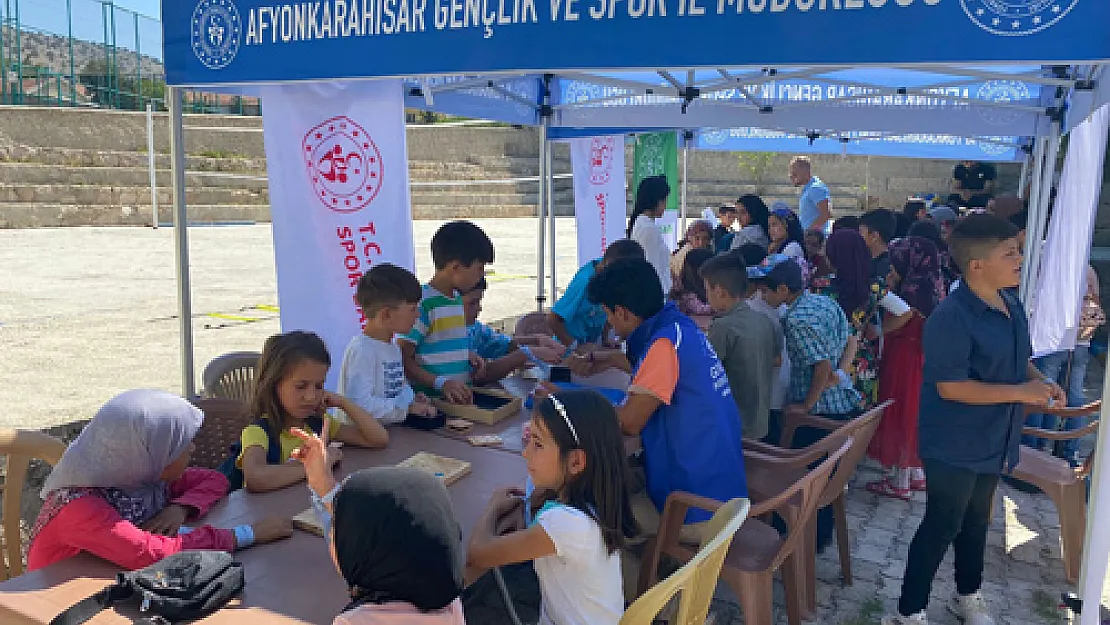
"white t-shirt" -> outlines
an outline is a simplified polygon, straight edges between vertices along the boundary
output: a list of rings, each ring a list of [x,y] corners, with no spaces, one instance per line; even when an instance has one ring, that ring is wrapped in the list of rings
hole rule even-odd
[[[630,238],[639,243],[644,250],[646,259],[656,271],[662,284],[664,295],[668,294],[672,287],[672,280],[670,266],[671,252],[667,245],[660,227],[654,218],[645,215],[641,215],[635,220]]]
[[[403,421],[415,397],[414,392],[406,380],[401,351],[397,345],[381,341],[360,333],[351,340],[345,351],[340,371],[338,392],[352,401],[380,421],[387,423],[395,423]]]
[[[534,567],[541,587],[542,603],[539,625],[616,625],[624,612],[623,584],[619,550],[611,554],[607,551],[600,528],[595,521],[582,511],[560,504],[549,503],[537,514],[536,523],[544,530],[555,545],[556,554],[534,560]]]

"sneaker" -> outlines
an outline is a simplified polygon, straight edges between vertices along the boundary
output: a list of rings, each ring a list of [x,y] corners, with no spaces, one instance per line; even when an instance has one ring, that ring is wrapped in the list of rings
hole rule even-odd
[[[965,596],[956,595],[948,606],[949,611],[953,613],[964,625],[996,625],[995,620],[990,616],[985,602],[980,593],[978,592]]]
[[[897,613],[891,616],[884,617],[881,621],[881,625],[927,625],[926,613],[923,611],[911,616],[903,616]]]

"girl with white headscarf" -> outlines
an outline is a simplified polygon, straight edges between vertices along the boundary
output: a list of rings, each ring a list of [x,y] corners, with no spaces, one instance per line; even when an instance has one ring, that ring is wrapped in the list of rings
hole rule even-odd
[[[217,471],[187,467],[193,450],[192,442],[203,420],[203,412],[180,397],[156,390],[131,390],[118,395],[103,406],[66,451],[40,491],[45,503],[33,528],[28,570],[35,570],[86,551],[130,570],[145,567],[179,551],[195,549],[221,550],[230,552],[290,535],[289,522],[271,519],[229,530],[205,526],[194,530],[182,529],[182,523],[201,517],[228,492],[228,480]]]

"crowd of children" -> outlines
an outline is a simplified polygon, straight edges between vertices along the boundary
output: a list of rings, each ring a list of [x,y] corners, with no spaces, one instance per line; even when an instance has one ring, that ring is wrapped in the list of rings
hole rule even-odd
[[[1015,463],[1025,405],[1045,407],[1068,398],[1032,365],[1025,311],[1009,290],[1018,282],[1021,256],[1012,224],[985,214],[897,238],[898,219],[893,211],[873,210],[853,224],[840,222],[826,241],[806,235],[794,211],[748,195],[721,212],[721,227],[702,222],[690,229],[677,272],[658,250],[656,219],[670,193],[664,178],[642,184],[627,238],[581,268],[549,314],[550,334],[508,337],[477,321],[495,246],[479,227],[463,220],[443,225],[430,242],[435,274],[422,286],[408,269],[380,263],[361,276],[355,296],[367,322],[344,350],[336,393],[323,388],[332,357],[318,335],[296,331],[273,336],[263,345],[251,407],[254,418],[219,471],[186,467],[203,414],[186,400],[156,391],[129,391],[107,402],[68,449],[41,491],[46,504],[32,530],[29,564],[34,570],[85,551],[133,570],[185,549],[238,550],[290,536],[289,520],[268,519],[230,529],[188,528],[231,488],[263,493],[306,481],[337,568],[350,588],[351,601],[334,620],[337,625],[460,625],[464,563],[481,569],[532,561],[542,589],[541,623],[613,624],[619,620],[631,591],[622,574],[644,537],[656,531],[667,496],[678,490],[721,501],[747,496],[742,438],[778,443],[784,414],[805,413],[846,421],[881,400],[893,399],[868,450],[890,473],[867,489],[906,500],[914,489],[927,491],[927,513],[910,547],[901,601],[887,624],[923,623],[931,582],[949,545],[956,548],[956,613],[973,625],[990,625],[981,596],[983,550],[993,494],[1000,474]],[[419,471],[391,468],[361,470],[339,484],[332,473],[343,452],[331,440],[362,447],[386,447],[391,424],[436,413],[431,396],[459,404],[472,402],[471,389],[540,363],[564,363],[586,377],[614,367],[631,375],[626,401],[617,406],[598,393],[539,385],[524,455],[533,492],[499,490],[465,546],[443,485]],[[678,538],[695,546],[706,539],[708,512],[690,510]],[[789,443],[798,448],[819,440],[823,433],[802,428]],[[628,459],[621,434],[640,436],[643,451]],[[950,296],[945,256],[962,281]],[[690,315],[714,315],[704,334]],[[832,529],[818,517],[818,544]]]

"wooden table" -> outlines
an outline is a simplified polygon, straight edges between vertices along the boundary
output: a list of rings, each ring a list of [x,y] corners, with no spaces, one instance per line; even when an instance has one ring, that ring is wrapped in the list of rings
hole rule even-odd
[[[444,428],[433,431],[437,434],[464,442],[469,436],[484,435],[496,435],[501,437],[503,444],[490,448],[520,454],[523,449],[522,426],[531,419],[531,411],[523,408],[518,413],[491,425],[476,423],[468,432],[460,433]],[[602,388],[627,389],[629,382],[629,374],[614,369],[589,377],[572,376],[572,382],[585,386]],[[519,376],[513,376],[502,381],[500,385],[505,390],[525,400],[535,387],[537,382],[523,379]],[[629,454],[640,449],[639,437],[625,437],[633,440],[626,440],[626,447],[630,447]]]
[[[347,601],[346,586],[332,563],[324,540],[297,530],[290,539],[249,549],[235,555],[245,565],[246,585],[243,596],[224,609],[198,622],[204,625],[281,624],[329,624]],[[525,461],[517,454],[474,447],[457,440],[399,427],[390,428],[391,442],[385,450],[365,450],[348,447],[339,469],[343,473],[374,466],[395,465],[420,450],[472,462],[472,472],[448,489],[452,503],[463,532],[465,545],[493,490],[504,486],[523,485],[526,477]],[[0,625],[44,625],[64,609],[110,584],[121,569],[86,553],[0,584]],[[235,493],[212,510],[203,521],[222,528],[250,522],[269,516],[291,517],[309,507],[309,494],[304,483],[266,494]],[[137,612],[104,611],[88,623],[92,625],[130,625]]]

